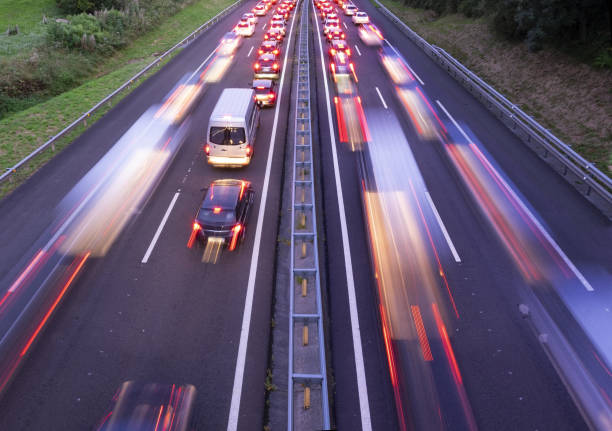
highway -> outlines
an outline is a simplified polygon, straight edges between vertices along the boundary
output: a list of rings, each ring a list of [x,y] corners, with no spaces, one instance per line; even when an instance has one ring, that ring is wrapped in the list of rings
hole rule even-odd
[[[355,90],[369,127],[369,147],[347,143],[336,106],[337,85],[330,77],[328,48],[316,7],[310,3],[313,110],[321,195],[322,258],[325,280],[333,424],[337,430],[446,429],[504,429],[577,430],[589,428],[534,332],[534,323],[520,314],[519,305],[536,297],[556,318],[569,316],[563,330],[581,361],[595,371],[602,393],[612,387],[611,375],[604,364],[612,355],[604,328],[611,323],[612,225],[465,90],[413,44],[367,0],[355,2],[381,30],[385,44],[403,56],[444,133],[427,139],[411,119],[381,63],[377,47],[364,45],[349,17],[340,14],[356,75]],[[282,52],[286,57],[276,108],[263,109],[252,164],[239,170],[208,167],[202,147],[208,118],[223,88],[251,86],[256,51],[271,13],[259,19],[254,36],[244,39],[220,82],[209,83],[190,116],[186,136],[161,176],[104,256],[90,255],[60,265],[76,269],[64,297],[43,331],[26,350],[0,401],[0,430],[91,429],[107,414],[115,391],[127,380],[195,385],[197,392],[192,429],[261,430],[264,424],[265,395],[279,212],[290,105],[295,101],[291,86],[299,5],[290,17]],[[211,65],[218,42],[257,2],[248,0],[195,40],[0,204],[0,294],[28,263],[53,225],[61,201],[150,107],[161,103],[185,74],[197,74]],[[201,262],[202,250],[186,248],[194,215],[205,187],[221,176],[251,180],[256,194],[244,242],[236,252],[224,253],[215,265]],[[0,319],[0,329],[5,332],[29,298],[26,291]],[[417,341],[406,335],[413,320],[423,326]],[[399,130],[398,140],[381,147],[380,136]],[[413,194],[405,198],[394,192],[412,186]],[[393,361],[402,355],[404,362],[420,366],[403,366]]]
[[[290,90],[286,84],[277,110],[263,110],[252,163],[240,171],[207,167],[202,147],[207,119],[224,87],[249,87],[252,77],[253,50],[263,39],[263,19],[252,38],[246,38],[235,54],[234,64],[220,83],[211,84],[191,116],[193,126],[181,150],[138,217],[130,223],[104,258],[90,260],[82,273],[2,401],[1,429],[90,429],[104,417],[120,384],[125,380],[193,384],[198,390],[194,419],[195,429],[221,429],[227,427],[233,396],[241,403],[238,428],[263,426],[264,380],[267,361],[273,267],[280,182]],[[197,70],[216,48],[218,42],[255,3],[246,2],[182,51],[178,56],[112,110],[16,192],[2,202],[2,272],[7,271],[41,232],[53,209],[83,174],[109,149],[149,106],[160,102],[185,73]],[[201,263],[201,250],[186,248],[193,217],[202,197],[201,189],[217,178],[237,176],[253,182],[256,195],[244,244],[234,253],[227,253],[216,266]],[[247,288],[252,278],[254,292],[249,340],[243,381],[233,393]],[[258,218],[268,161],[270,165],[266,205],[261,222]],[[167,211],[169,216],[146,262],[142,262]],[[257,223],[261,223],[260,246],[254,247]],[[14,224],[19,220],[36,227],[28,230]],[[258,264],[252,267],[253,253],[258,255]],[[285,73],[291,77],[291,61]]]
[[[372,108],[397,113],[425,183],[428,197],[420,200],[432,216],[428,219],[450,294],[445,296],[444,307],[454,352],[477,427],[483,429],[582,429],[586,426],[529,325],[521,316],[518,306],[522,301],[521,288],[525,283],[519,271],[479,210],[439,143],[420,139],[395,96],[395,90],[380,64],[376,49],[363,44],[349,18],[342,16],[358,80],[357,89],[366,113]],[[477,136],[487,152],[523,197],[541,217],[559,246],[591,282],[598,283],[593,293],[579,283],[572,284],[573,294],[593,304],[596,300],[587,296],[593,294],[607,299],[612,257],[609,245],[612,235],[611,224],[586,202],[450,77],[414,45],[368,2],[358,2],[358,7],[367,12],[389,43],[406,59],[425,93],[436,107],[445,124],[453,122],[441,107],[464,124]],[[324,191],[335,191],[334,169],[338,170],[343,198],[340,202],[337,193],[324,193],[329,266],[336,269],[344,267],[342,228],[337,218],[339,205],[344,205],[352,266],[343,274],[341,270],[331,274],[330,291],[332,343],[342,355],[333,355],[336,383],[337,429],[355,429],[365,422],[356,412],[362,411],[353,357],[345,353],[351,349],[347,279],[353,278],[356,296],[370,405],[372,429],[402,428],[387,411],[393,386],[380,375],[386,361],[377,307],[376,285],[367,253],[369,246],[365,231],[356,154],[349,145],[338,143],[338,123],[331,107],[335,130],[330,133],[326,124],[321,126]],[[320,110],[326,109],[326,101],[334,96],[333,84],[327,93],[321,71],[317,76]],[[332,161],[334,144],[338,154],[337,168]],[[328,55],[315,56],[319,64]],[[327,63],[316,70],[330,70]],[[602,385],[610,377],[603,374]]]

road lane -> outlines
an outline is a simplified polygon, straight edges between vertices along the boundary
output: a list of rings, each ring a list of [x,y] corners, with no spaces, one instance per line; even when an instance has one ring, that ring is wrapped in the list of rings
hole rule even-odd
[[[221,83],[209,85],[202,101],[192,114],[194,126],[182,149],[142,213],[124,232],[105,258],[92,261],[75,285],[6,396],[1,402],[6,413],[0,420],[1,429],[80,429],[92,427],[105,412],[114,392],[122,381],[129,379],[164,382],[192,382],[198,389],[194,419],[197,428],[221,429],[226,426],[229,413],[235,362],[237,352],[248,277],[250,253],[254,246],[256,215],[259,211],[274,111],[263,111],[252,164],[242,170],[214,169],[206,165],[202,150],[206,121],[223,87],[248,87],[252,78],[252,65],[246,56],[248,47],[244,44],[236,54],[237,60]],[[192,219],[201,198],[201,189],[219,176],[237,176],[253,181],[256,199],[244,243],[236,252],[223,254],[219,265],[202,265],[199,251],[185,248]],[[276,217],[267,216],[262,225],[262,244],[258,270],[263,272],[253,287],[257,293],[252,306],[257,311],[251,324],[251,333],[258,341],[248,348],[249,362],[245,370],[244,408],[240,409],[240,420],[259,430],[263,425],[264,391],[247,390],[263,385],[267,361],[270,307],[270,291],[276,232]],[[248,2],[218,26],[210,39],[216,42],[254,2]],[[269,164],[271,183],[277,185],[285,146],[278,144]],[[189,64],[199,64],[210,46],[198,39],[187,48]],[[278,190],[271,186],[265,215],[278,213]],[[141,263],[143,255],[166,214],[167,220],[145,265]],[[167,66],[180,76],[187,64],[178,65],[180,55]],[[287,109],[281,108],[278,136],[283,136]],[[251,40],[262,40],[263,32],[257,32]],[[107,139],[90,133],[91,141]],[[168,203],[172,198],[175,204],[169,212]]]

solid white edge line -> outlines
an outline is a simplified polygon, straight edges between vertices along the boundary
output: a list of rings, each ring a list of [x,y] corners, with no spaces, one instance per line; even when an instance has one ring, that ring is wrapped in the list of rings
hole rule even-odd
[[[528,215],[530,219],[559,255],[585,288],[588,291],[594,291],[593,287],[580,271],[573,263],[538,220],[527,207],[505,180],[490,163],[485,157],[484,159],[492,173],[493,171],[497,178],[520,206],[523,211]],[[473,144],[473,142],[465,132],[459,125],[439,100],[436,100],[437,103],[451,121],[469,143]]]
[[[244,376],[247,349],[253,304],[254,291],[264,218],[273,156],[275,143],[279,112],[282,98],[284,79],[286,75],[286,68],[288,57],[288,52],[286,52],[283,66],[283,70],[279,86],[279,90],[269,148],[260,207],[259,209],[253,249],[250,266],[244,311],[241,329],[235,373],[227,429],[227,431],[236,431],[238,427],[239,414]],[[287,46],[289,49],[293,33],[296,14],[294,14],[289,35]]]
[[[328,122],[329,127],[335,180],[340,218],[341,229],[348,294],[352,336],[354,347],[358,394],[362,427],[362,431],[371,431],[372,429],[363,355],[356,300],[356,296],[352,266],[352,258],[351,258],[342,188],[339,172],[339,168],[334,129],[331,112],[329,90],[318,21],[315,17],[321,60],[321,67],[326,95],[326,102]]]
[[[247,57],[251,57],[250,56],[254,48],[254,46],[251,46],[251,47],[247,55]]]
[[[150,256],[169,217],[170,214],[181,192],[176,192],[159,225],[143,258],[141,263],[147,263]]]
[[[355,48],[359,56],[360,56],[362,55],[357,45],[355,43]]]
[[[450,249],[455,261],[458,263],[462,262],[459,256],[447,230],[432,199],[430,194],[427,190],[425,193],[430,206],[435,216],[443,234]]]
[[[404,62],[408,68],[411,72],[417,79],[421,84],[421,85],[425,85],[424,81],[418,76],[418,75],[411,67],[408,63],[404,61]],[[385,40],[389,46],[393,49],[395,53],[403,59],[403,57],[395,47],[386,39]]]
[[[375,87],[376,91],[377,92],[380,99],[385,109],[388,109],[388,107],[384,100],[382,95],[378,87]]]

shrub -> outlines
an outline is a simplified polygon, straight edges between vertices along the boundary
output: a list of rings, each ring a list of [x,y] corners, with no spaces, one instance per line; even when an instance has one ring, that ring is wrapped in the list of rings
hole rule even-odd
[[[482,0],[461,0],[457,6],[457,11],[469,17],[479,17],[484,15],[485,11],[485,2]]]
[[[607,48],[609,49],[604,50],[598,55],[596,57],[593,63],[594,66],[600,68],[608,69],[612,69],[612,48]]]
[[[113,9],[121,9],[124,5],[122,0],[56,0],[57,7],[66,14],[92,13],[96,10]]]

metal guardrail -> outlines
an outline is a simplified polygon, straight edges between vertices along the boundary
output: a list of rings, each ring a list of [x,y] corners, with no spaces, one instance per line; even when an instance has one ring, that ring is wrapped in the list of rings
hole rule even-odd
[[[330,422],[324,337],[318,252],[312,148],[310,96],[309,31],[309,1],[303,1],[300,35],[298,42],[298,73],[297,77],[293,165],[290,282],[289,356],[288,367],[288,430],[330,429]]]
[[[406,35],[430,57],[440,64],[444,69],[477,98],[492,112],[516,135],[559,173],[608,218],[612,220],[612,179],[574,151],[571,147],[563,142],[514,104],[440,47],[430,44],[421,37],[377,0],[373,0],[384,14]]]
[[[50,148],[54,149],[56,142],[82,124],[86,127],[88,118],[102,108],[105,104],[109,104],[114,98],[125,90],[130,88],[133,83],[142,77],[154,67],[160,64],[162,60],[188,42],[195,39],[199,34],[223,18],[245,0],[238,0],[232,4],[203,24],[179,42],[162,54],[152,62],[133,76],[122,85],[104,98],[89,110],[84,113],[76,120],[66,127],[13,166],[9,168],[0,176],[0,184],[9,179],[20,169],[26,166],[35,157]]]

